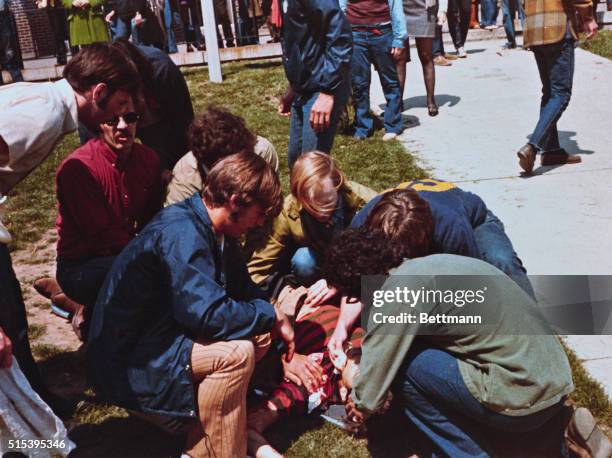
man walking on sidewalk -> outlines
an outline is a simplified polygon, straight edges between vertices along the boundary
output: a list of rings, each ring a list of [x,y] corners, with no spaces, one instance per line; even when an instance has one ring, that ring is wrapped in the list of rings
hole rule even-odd
[[[597,32],[597,24],[594,18],[593,4],[591,0],[529,0],[525,6],[524,46],[531,49],[534,53],[542,84],[542,94],[539,120],[528,142],[518,152],[519,163],[525,174],[532,174],[537,151],[542,152],[541,163],[543,166],[582,162],[580,156],[569,154],[560,147],[557,129],[557,122],[567,107],[571,97],[574,66],[574,50],[580,28],[585,32],[587,40],[593,38]]]

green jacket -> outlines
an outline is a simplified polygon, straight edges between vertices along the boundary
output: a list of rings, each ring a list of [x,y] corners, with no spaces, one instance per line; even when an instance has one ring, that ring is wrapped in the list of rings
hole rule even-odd
[[[558,339],[551,331],[534,302],[513,280],[491,265],[477,259],[447,254],[437,254],[404,262],[389,272],[389,276],[380,290],[380,296],[405,288],[422,294],[439,291],[458,293],[467,298],[466,291],[481,291],[483,301],[476,300],[466,303],[444,301],[435,298],[423,300],[424,295],[408,304],[402,295],[399,300],[393,295],[384,303],[365,308],[361,317],[366,319],[366,334],[363,340],[359,375],[351,396],[359,410],[372,413],[382,406],[387,393],[398,376],[417,336],[420,345],[440,349],[457,358],[460,372],[466,386],[475,399],[490,410],[507,416],[523,416],[538,412],[559,402],[573,390],[571,371],[567,357]],[[421,312],[433,317],[440,315],[453,318],[482,316],[482,323],[453,324],[421,322]],[[392,323],[388,318],[407,316],[401,314],[412,314],[416,322],[396,321]]]
[[[255,250],[248,264],[248,270],[254,282],[260,284],[266,280],[268,276],[278,270],[278,263],[288,249],[294,250],[300,247],[309,247],[321,253],[325,253],[326,247],[324,242],[304,228],[300,213],[302,206],[292,194],[285,198],[282,211],[275,220],[269,233]],[[355,182],[348,181],[341,190],[344,194],[346,206],[345,220],[348,227],[355,213],[365,205],[369,200],[377,195],[376,191]]]
[[[70,46],[87,45],[97,42],[104,42],[109,41],[109,36],[107,26],[104,17],[104,12],[102,7],[106,0],[89,0],[89,6],[81,8],[72,7],[72,0],[62,0],[62,4],[67,10],[69,14],[67,19],[69,26]]]

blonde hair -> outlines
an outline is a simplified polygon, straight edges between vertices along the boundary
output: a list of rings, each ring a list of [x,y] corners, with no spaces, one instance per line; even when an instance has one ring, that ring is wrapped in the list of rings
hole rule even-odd
[[[331,216],[337,204],[338,192],[345,182],[346,178],[330,155],[319,151],[314,151],[300,155],[294,165],[291,172],[291,192],[307,212],[313,216],[325,219]]]

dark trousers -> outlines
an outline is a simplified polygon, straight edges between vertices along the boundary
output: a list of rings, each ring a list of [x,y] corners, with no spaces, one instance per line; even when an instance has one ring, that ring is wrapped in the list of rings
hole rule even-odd
[[[216,24],[220,24],[222,28],[225,41],[226,47],[234,47],[234,37],[229,16],[228,14],[227,7],[225,0],[214,0],[214,9],[216,21]],[[216,30],[219,47],[223,47],[223,42],[217,26]]]
[[[432,45],[432,53],[434,58],[445,54],[445,51],[442,36],[442,27],[436,24],[435,34],[434,39]]]
[[[16,36],[11,13],[7,11],[0,12],[0,68],[5,68],[11,76],[13,82],[17,82],[24,81],[19,67],[19,58],[16,45]],[[3,83],[1,75],[0,76],[0,85],[4,84]]]
[[[28,326],[25,307],[19,283],[13,270],[10,254],[5,244],[0,244],[0,325],[13,344],[13,354],[23,372],[35,391],[42,395],[46,392],[41,376],[32,356],[28,338]]]
[[[66,13],[63,7],[59,7],[47,6],[47,13],[50,25],[54,36],[55,52],[58,60],[65,60],[67,51],[65,45],[65,41],[67,37],[67,30]]]
[[[449,0],[448,5],[448,23],[449,29],[455,48],[459,48],[464,46],[466,41],[469,26],[471,10],[471,4],[470,0]]]
[[[557,127],[557,123],[570,101],[572,90],[574,67],[574,52],[575,40],[570,37],[557,43],[532,47],[537,64],[542,84],[542,95],[540,107],[540,117],[529,142],[542,152],[552,152],[560,149]]]

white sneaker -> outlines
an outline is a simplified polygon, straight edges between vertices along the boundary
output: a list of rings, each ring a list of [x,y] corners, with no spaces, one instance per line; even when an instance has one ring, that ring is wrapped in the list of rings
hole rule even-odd
[[[467,57],[467,53],[464,47],[461,47],[457,49],[457,56],[460,58],[465,58]]]
[[[389,141],[398,137],[398,135],[399,134],[395,133],[388,132],[384,134],[382,138],[383,141]]]

